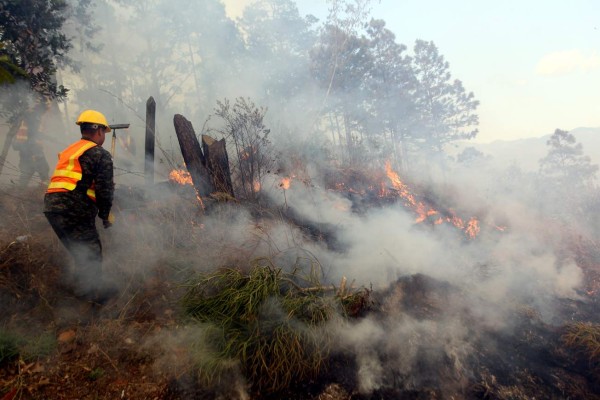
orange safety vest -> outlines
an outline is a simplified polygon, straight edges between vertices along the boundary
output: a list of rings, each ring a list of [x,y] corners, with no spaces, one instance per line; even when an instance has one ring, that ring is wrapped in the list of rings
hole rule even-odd
[[[27,141],[28,137],[28,128],[27,124],[24,120],[22,120],[19,128],[15,137],[15,140],[20,143],[23,143]]]
[[[83,153],[93,147],[98,145],[91,141],[82,139],[66,148],[63,152],[59,153],[59,159],[55,170],[51,179],[46,193],[65,192],[71,191],[75,189],[77,184],[82,178],[82,170],[79,158]],[[96,198],[93,182],[91,186],[86,193],[94,202]]]

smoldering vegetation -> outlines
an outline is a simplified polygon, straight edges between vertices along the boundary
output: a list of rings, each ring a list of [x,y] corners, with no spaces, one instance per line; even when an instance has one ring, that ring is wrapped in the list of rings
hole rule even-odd
[[[115,203],[117,224],[103,233],[106,273],[120,295],[100,310],[81,302],[61,284],[70,261],[39,211],[43,188],[6,186],[2,202],[2,264],[3,332],[16,332],[24,340],[15,342],[16,359],[54,366],[20,377],[22,393],[49,393],[61,383],[59,369],[78,350],[87,356],[78,360],[91,370],[79,369],[81,380],[97,386],[101,381],[88,378],[98,367],[108,376],[124,374],[131,397],[148,394],[127,368],[142,368],[153,380],[152,390],[163,398],[265,398],[284,396],[295,398],[454,398],[527,398],[542,393],[548,397],[589,398],[597,394],[597,355],[598,246],[586,233],[596,228],[583,218],[577,225],[572,211],[564,210],[568,220],[540,212],[539,197],[531,191],[527,202],[501,207],[490,202],[476,205],[482,211],[480,233],[472,238],[454,224],[416,221],[417,216],[388,181],[378,182],[389,190],[378,198],[331,188],[293,178],[285,190],[280,177],[273,175],[273,185],[264,184],[260,202],[205,200],[203,210],[191,186],[165,180],[152,187],[119,186]],[[481,183],[473,181],[468,195],[478,197],[494,181],[487,172]],[[73,342],[64,343],[55,339],[71,329],[78,333]],[[51,382],[39,387],[25,382],[49,375]],[[40,332],[46,333],[47,348],[35,348]],[[5,371],[10,371],[14,356],[4,359]],[[463,210],[478,214],[466,198]],[[104,393],[116,393],[107,381]],[[4,383],[15,386],[16,381],[5,378]],[[446,178],[447,191],[454,184]]]
[[[56,153],[77,136],[73,117],[86,107],[104,111],[112,123],[129,122],[132,127],[116,135],[114,227],[100,231],[104,243],[104,275],[118,294],[102,308],[79,299],[67,279],[74,274],[70,259],[41,214],[45,181],[35,172],[28,185],[21,185],[20,153],[11,147],[3,163],[0,205],[0,334],[0,394],[25,398],[141,398],[456,399],[594,398],[600,396],[598,361],[600,345],[597,306],[600,287],[599,206],[594,167],[566,131],[556,131],[537,172],[524,171],[517,165],[499,167],[489,162],[489,156],[467,149],[450,157],[447,146],[473,136],[475,103],[459,82],[445,81],[455,97],[428,99],[464,105],[461,112],[433,121],[424,106],[424,55],[444,61],[432,43],[418,42],[409,57],[382,21],[367,21],[366,9],[334,7],[324,23],[299,15],[292,1],[257,2],[235,21],[228,17],[222,2],[105,2],[92,2],[94,18],[86,22],[87,28],[103,27],[90,36],[77,29],[83,21],[71,17],[64,28],[80,39],[73,56],[81,65],[80,73],[61,69],[60,80],[72,89],[66,103],[52,103],[40,116],[39,138],[50,165]],[[173,114],[182,114],[191,120],[197,133],[226,139],[235,197],[214,193],[199,200],[192,185],[175,179],[186,171],[173,127]],[[149,95],[157,101],[156,153],[153,184],[144,182],[144,106]],[[455,119],[468,121],[458,130],[437,131]],[[375,73],[387,64],[392,82]]]

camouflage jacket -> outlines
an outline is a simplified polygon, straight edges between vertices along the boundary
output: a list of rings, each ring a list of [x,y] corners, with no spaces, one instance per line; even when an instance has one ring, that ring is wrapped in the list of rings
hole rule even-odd
[[[96,215],[103,220],[108,219],[112,204],[114,192],[113,171],[113,165],[112,158],[109,152],[100,146],[95,146],[82,154],[79,158],[82,170],[82,179],[77,183],[77,187],[72,191],[68,192],[46,193],[44,200],[44,212],[50,212],[73,216],[75,218],[79,217],[86,218],[94,218]],[[95,183],[96,203],[85,194],[87,190],[91,185],[93,181]]]

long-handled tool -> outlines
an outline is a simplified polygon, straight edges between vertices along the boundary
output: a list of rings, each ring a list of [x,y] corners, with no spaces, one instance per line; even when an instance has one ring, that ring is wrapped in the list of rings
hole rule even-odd
[[[115,156],[116,134],[116,130],[121,129],[125,129],[129,128],[130,124],[128,123],[124,123],[126,124],[117,124],[109,125],[109,126],[113,133],[112,136],[111,151],[111,155],[114,161]],[[111,211],[108,218],[109,224],[108,226],[112,225],[115,221],[115,219],[114,215]]]
[[[111,155],[113,159],[115,158],[115,154],[116,136],[116,130],[119,129],[125,129],[129,128],[130,124],[126,123],[127,124],[119,124],[109,125],[109,126],[113,133],[112,137],[111,150]]]

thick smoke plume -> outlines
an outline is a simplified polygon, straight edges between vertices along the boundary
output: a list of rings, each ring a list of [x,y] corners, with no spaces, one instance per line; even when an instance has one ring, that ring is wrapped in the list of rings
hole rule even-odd
[[[278,58],[278,52],[237,56],[233,43],[243,43],[244,35],[233,28],[248,24],[252,16],[234,21],[228,18],[221,2],[201,2],[206,10],[178,1],[145,10],[141,3],[124,7],[123,2],[105,1],[94,4],[94,23],[103,27],[92,39],[103,45],[98,53],[82,47],[72,54],[81,67],[81,73],[60,71],[61,82],[72,89],[68,100],[40,113],[40,138],[51,169],[57,152],[79,137],[74,121],[79,112],[90,107],[104,112],[110,123],[131,123],[130,129],[117,133],[115,163],[117,221],[111,229],[101,232],[109,282],[123,294],[140,288],[147,279],[161,279],[163,270],[209,272],[225,266],[249,267],[251,259],[267,257],[283,268],[319,262],[324,283],[337,285],[344,277],[356,288],[364,287],[385,293],[404,278],[422,275],[453,288],[441,301],[446,311],[433,317],[420,319],[404,313],[399,298],[382,305],[387,314],[344,323],[335,320],[328,326],[338,339],[333,351],[352,356],[360,393],[372,393],[395,379],[405,379],[409,388],[427,383],[427,369],[450,361],[456,370],[468,375],[468,361],[480,331],[509,331],[515,326],[515,310],[524,305],[534,310],[545,323],[561,323],[554,306],[556,299],[581,299],[582,271],[561,241],[562,227],[554,216],[541,213],[534,186],[515,188],[502,169],[468,168],[451,160],[441,167],[407,171],[405,176],[423,184],[414,193],[425,186],[443,208],[457,210],[464,219],[477,215],[482,229],[476,238],[467,238],[463,231],[450,224],[417,223],[415,213],[400,199],[369,204],[368,196],[335,189],[327,184],[338,161],[334,151],[326,152],[322,144],[331,142],[323,120],[317,118],[319,108],[334,101],[327,89],[314,84],[294,90],[291,96],[271,92],[310,71],[301,71],[294,60]],[[197,134],[206,133],[220,139],[227,127],[213,114],[218,100],[246,97],[267,108],[265,122],[276,167],[269,171],[261,185],[261,200],[269,212],[261,214],[253,205],[230,203],[203,210],[191,190],[168,181],[169,171],[184,168],[171,120],[176,112],[190,117]],[[198,349],[184,357],[212,358],[203,327],[188,326],[156,332],[145,340],[143,345],[157,354],[156,369],[175,374],[195,360],[180,357],[182,348]],[[144,186],[144,163],[145,101],[152,95],[157,101],[157,144],[155,186]],[[1,178],[4,196],[14,188],[20,172],[17,152],[10,150]],[[380,172],[371,183],[391,190],[394,185],[384,176],[384,167],[368,160],[354,168]],[[235,391],[240,399],[246,397],[242,375],[235,375]],[[185,75],[179,71],[194,61],[203,68]],[[152,28],[159,17],[163,24],[180,27],[182,31]],[[191,24],[203,24],[202,35],[186,31]],[[326,234],[325,238],[307,233],[306,225]],[[234,62],[245,66],[238,75],[232,74]],[[7,226],[12,216],[2,213],[0,224]],[[30,187],[46,184],[35,174]],[[112,137],[107,137],[105,149],[111,145]],[[289,179],[289,187],[283,187],[282,179]],[[92,283],[95,277],[78,277]],[[306,60],[307,54],[301,54],[296,61]],[[231,155],[237,150],[228,143]]]

